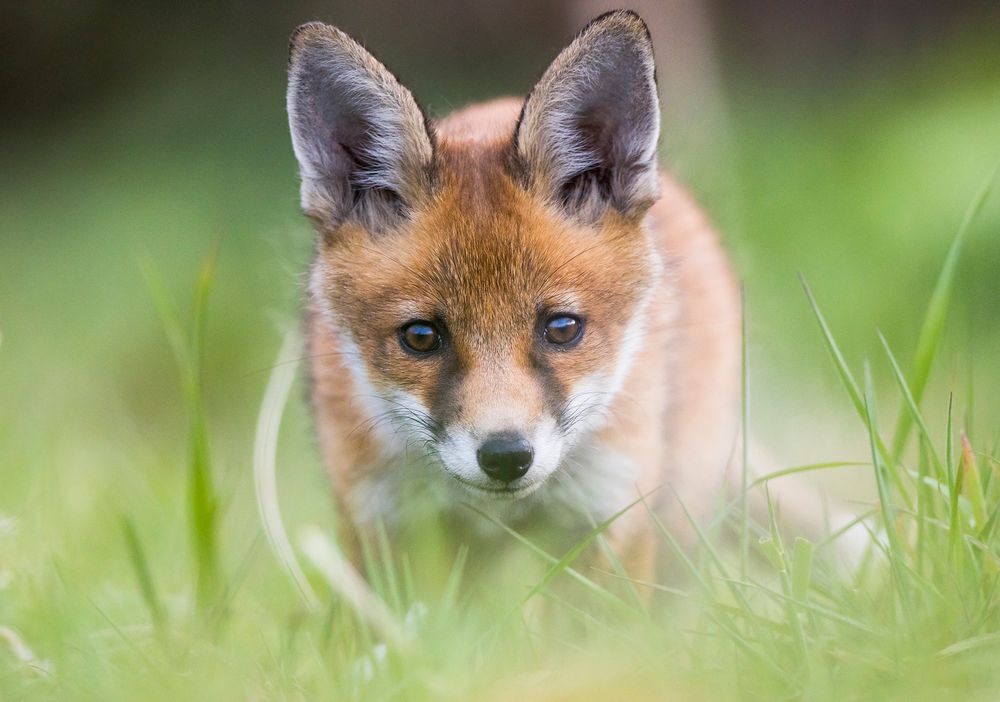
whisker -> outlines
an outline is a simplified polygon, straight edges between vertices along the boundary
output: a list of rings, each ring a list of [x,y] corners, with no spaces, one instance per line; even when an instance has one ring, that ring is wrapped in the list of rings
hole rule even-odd
[[[269,367],[252,370],[240,375],[238,379],[246,379],[260,374],[267,373],[284,366],[327,357],[346,356],[352,355],[356,357],[362,357],[361,353],[357,351],[332,351],[322,353],[305,355],[300,357],[277,362]]]

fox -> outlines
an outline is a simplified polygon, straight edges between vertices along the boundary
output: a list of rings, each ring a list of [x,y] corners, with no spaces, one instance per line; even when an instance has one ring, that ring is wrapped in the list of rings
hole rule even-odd
[[[315,430],[341,518],[343,547],[357,563],[359,545],[381,523],[392,533],[404,531],[415,514],[439,516],[465,538],[489,540],[498,523],[573,540],[613,516],[605,541],[631,577],[651,577],[658,561],[653,513],[669,531],[691,540],[695,523],[711,515],[738,447],[741,376],[741,292],[729,258],[709,220],[688,192],[659,163],[660,104],[651,35],[640,15],[623,9],[597,16],[561,51],[525,98],[497,98],[432,120],[398,79],[359,43],[335,27],[314,21],[297,28],[290,40],[287,112],[301,183],[301,208],[316,230],[315,255],[308,272],[305,326]]]

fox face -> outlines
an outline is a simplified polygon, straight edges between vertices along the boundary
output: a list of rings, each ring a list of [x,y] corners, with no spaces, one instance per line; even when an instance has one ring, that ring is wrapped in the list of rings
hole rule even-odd
[[[594,21],[558,56],[524,103],[510,99],[470,110],[434,124],[425,118],[408,91],[363,48],[340,31],[322,24],[305,25],[292,38],[288,105],[294,148],[301,169],[303,209],[318,229],[318,248],[310,279],[310,295],[336,339],[360,402],[386,453],[415,450],[432,459],[444,475],[480,497],[512,500],[530,495],[546,484],[604,420],[641,343],[646,307],[663,267],[642,219],[659,192],[656,156],[659,116],[650,40],[643,22],[631,12],[615,12]]]

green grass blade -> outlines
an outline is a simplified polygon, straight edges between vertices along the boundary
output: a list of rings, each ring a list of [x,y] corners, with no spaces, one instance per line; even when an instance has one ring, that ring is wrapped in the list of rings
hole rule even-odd
[[[301,551],[328,583],[332,591],[351,607],[357,616],[388,644],[402,651],[408,651],[412,644],[412,638],[392,611],[318,527],[309,527],[304,529],[300,539]]]
[[[871,428],[865,398],[846,361],[835,339],[812,291],[804,277],[800,273],[800,281],[814,315],[819,325],[827,348],[832,358],[839,377],[856,411],[871,433]],[[889,468],[889,475],[906,507],[912,508],[912,503],[901,476],[895,466],[895,461],[890,461],[890,454],[881,436],[876,432],[872,437],[877,452]]]
[[[144,270],[148,288],[159,313],[176,361],[183,385],[188,424],[187,491],[187,516],[195,568],[196,598],[200,611],[208,610],[217,598],[220,584],[217,539],[219,503],[212,477],[213,471],[201,387],[200,370],[207,305],[215,270],[215,256],[209,255],[202,266],[194,294],[192,332],[187,334],[163,282],[151,265],[145,265]]]
[[[616,512],[592,529],[570,549],[567,553],[548,569],[541,579],[528,593],[521,601],[520,606],[522,606],[545,588],[556,577],[567,569],[594,541],[599,535],[603,533],[619,518],[639,503],[644,501],[645,494]]]
[[[164,281],[151,261],[143,260],[140,264],[146,286],[159,317],[184,385],[184,392],[189,393],[188,387],[191,381],[190,374],[192,364],[187,336],[179,315]]]
[[[943,466],[930,433],[918,405],[918,400],[914,395],[884,335],[878,330],[878,337],[889,361],[895,378],[905,401],[904,409],[908,410],[911,418],[917,424],[922,440],[926,443],[930,457],[935,464],[939,477],[942,473]],[[894,456],[898,461],[898,454],[894,452]]]
[[[758,486],[781,477],[798,474],[837,468],[870,466],[870,463],[865,462],[837,461],[824,462],[800,465],[778,470],[755,478],[749,487],[754,488]]]
[[[749,509],[748,505],[749,475],[749,436],[748,432],[749,418],[748,356],[746,289],[742,287],[741,292],[741,455],[740,512],[740,540],[739,545],[741,577],[745,579],[747,574],[749,551]]]
[[[672,489],[675,500],[684,513],[685,517],[697,536],[703,550],[726,584],[730,592],[737,601],[739,605],[748,610],[752,609],[750,603],[746,601],[741,590],[729,582],[731,578],[726,567],[725,562],[705,532],[676,492]],[[680,548],[672,538],[675,548]],[[664,533],[670,533],[664,527]]]
[[[878,514],[878,509],[874,508],[865,511],[857,515],[845,523],[835,530],[830,532],[826,537],[815,546],[818,548],[823,548],[835,542],[839,538],[855,527],[862,524]]]
[[[657,530],[667,542],[676,556],[685,567],[688,573],[710,597],[714,597],[715,593],[710,581],[706,579],[695,563],[662,521],[659,516],[648,504],[644,502],[647,513]]]
[[[554,567],[560,560],[535,544],[530,540],[498,519],[470,504],[465,504],[464,506],[500,528],[520,543]],[[567,565],[565,569],[565,573],[592,592],[609,602],[633,613],[637,611],[617,596],[585,576],[577,570]]]
[[[863,622],[838,611],[812,602],[802,601],[796,603],[809,611],[829,620],[840,623],[865,634],[876,635],[878,631]],[[732,582],[735,586],[743,588],[753,588],[774,599],[785,602],[791,601],[792,597],[753,581],[739,581],[733,580]]]
[[[385,583],[385,590],[383,594],[383,599],[399,617],[405,614],[406,609],[403,602],[403,597],[397,572],[398,568],[393,560],[391,547],[387,529],[383,520],[377,520],[375,526],[375,548]]]
[[[1000,518],[1000,502],[997,502],[994,506],[990,515],[985,524],[979,532],[977,538],[982,541],[988,543],[992,537],[997,523]]]
[[[905,601],[909,598],[900,562],[904,554],[904,549],[896,527],[896,514],[887,479],[889,472],[883,462],[883,455],[876,445],[877,425],[873,385],[869,367],[866,362],[865,424],[868,430],[870,444],[883,524],[888,542],[886,553],[897,583],[899,596]]]
[[[157,592],[144,550],[133,523],[128,517],[122,516],[121,521],[121,527],[128,555],[137,579],[143,599],[155,627],[162,634],[166,620],[163,606]]]
[[[201,388],[201,364],[204,342],[204,328],[208,299],[214,275],[215,257],[209,255],[202,267],[194,298],[193,317],[189,373],[192,380],[189,389],[189,460],[188,511],[197,567],[197,600],[202,611],[211,608],[218,594],[220,580],[217,538],[218,520],[218,498],[213,481],[213,468]]]
[[[255,494],[259,517],[266,537],[272,551],[311,611],[319,611],[319,601],[314,590],[302,570],[288,536],[281,513],[277,481],[277,459],[278,439],[284,413],[299,363],[283,363],[284,359],[301,354],[302,342],[297,332],[291,330],[285,336],[278,354],[277,360],[270,374],[259,411],[254,439],[253,456],[253,470]]]
[[[609,541],[603,534],[596,536],[596,544],[604,558],[607,560],[613,574],[619,576],[620,581],[623,582],[627,589],[631,600],[636,609],[642,610],[644,606],[644,602],[635,587],[631,578],[629,578],[625,566]]]
[[[949,657],[989,647],[1000,646],[1000,632],[993,632],[961,640],[940,650],[936,655],[940,657]]]
[[[948,475],[949,523],[949,561],[952,567],[957,567],[961,548],[961,538],[962,534],[960,500],[962,492],[963,472],[954,462],[953,427],[953,396],[950,396],[947,415],[946,462]]]
[[[465,573],[465,568],[470,548],[466,545],[462,545],[458,550],[456,557],[450,568],[449,574],[442,592],[440,603],[440,610],[446,615],[450,614],[456,607],[459,599],[460,589]]]
[[[920,331],[909,377],[909,383],[915,402],[919,405],[926,387],[934,360],[938,353],[943,335],[958,263],[968,231],[978,216],[992,191],[1000,169],[999,165],[994,168],[965,212],[957,232],[952,242],[931,296]],[[911,413],[903,411],[898,419],[893,441],[893,456],[898,457],[902,452],[912,425]]]
[[[960,469],[965,475],[965,495],[969,501],[976,528],[981,530],[988,520],[988,509],[982,483],[982,479],[976,458],[967,435],[963,434],[960,441]]]
[[[806,539],[796,538],[793,544],[791,563],[791,588],[792,596],[800,601],[804,601],[808,591],[811,579],[814,545]]]
[[[849,367],[834,337],[813,293],[804,276],[799,274],[800,282],[807,297],[808,302],[819,325],[828,351],[833,359],[836,370],[843,386],[847,392],[852,403],[860,416],[865,417],[864,402],[862,392]]]
[[[916,489],[916,506],[917,528],[916,553],[916,570],[923,577],[926,573],[925,565],[929,549],[929,542],[928,519],[933,517],[934,513],[930,490],[926,482],[929,460],[927,456],[930,451],[926,443],[922,443],[919,448],[918,457],[918,471]]]

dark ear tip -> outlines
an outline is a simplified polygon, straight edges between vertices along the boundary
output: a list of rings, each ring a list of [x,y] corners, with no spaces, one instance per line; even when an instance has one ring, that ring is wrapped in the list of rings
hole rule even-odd
[[[312,21],[300,25],[291,33],[289,40],[289,45],[290,51],[293,51],[304,43],[310,36],[314,36],[325,31],[328,27],[324,23],[317,21]]]
[[[335,42],[346,36],[342,31],[331,25],[318,21],[313,21],[302,24],[294,30],[289,39],[289,60],[293,59],[300,50],[312,43],[324,42],[328,43]]]
[[[652,47],[652,36],[646,23],[638,13],[630,9],[619,9],[606,12],[593,19],[580,34],[584,34],[592,30],[607,31],[623,31],[631,34],[645,44]]]

